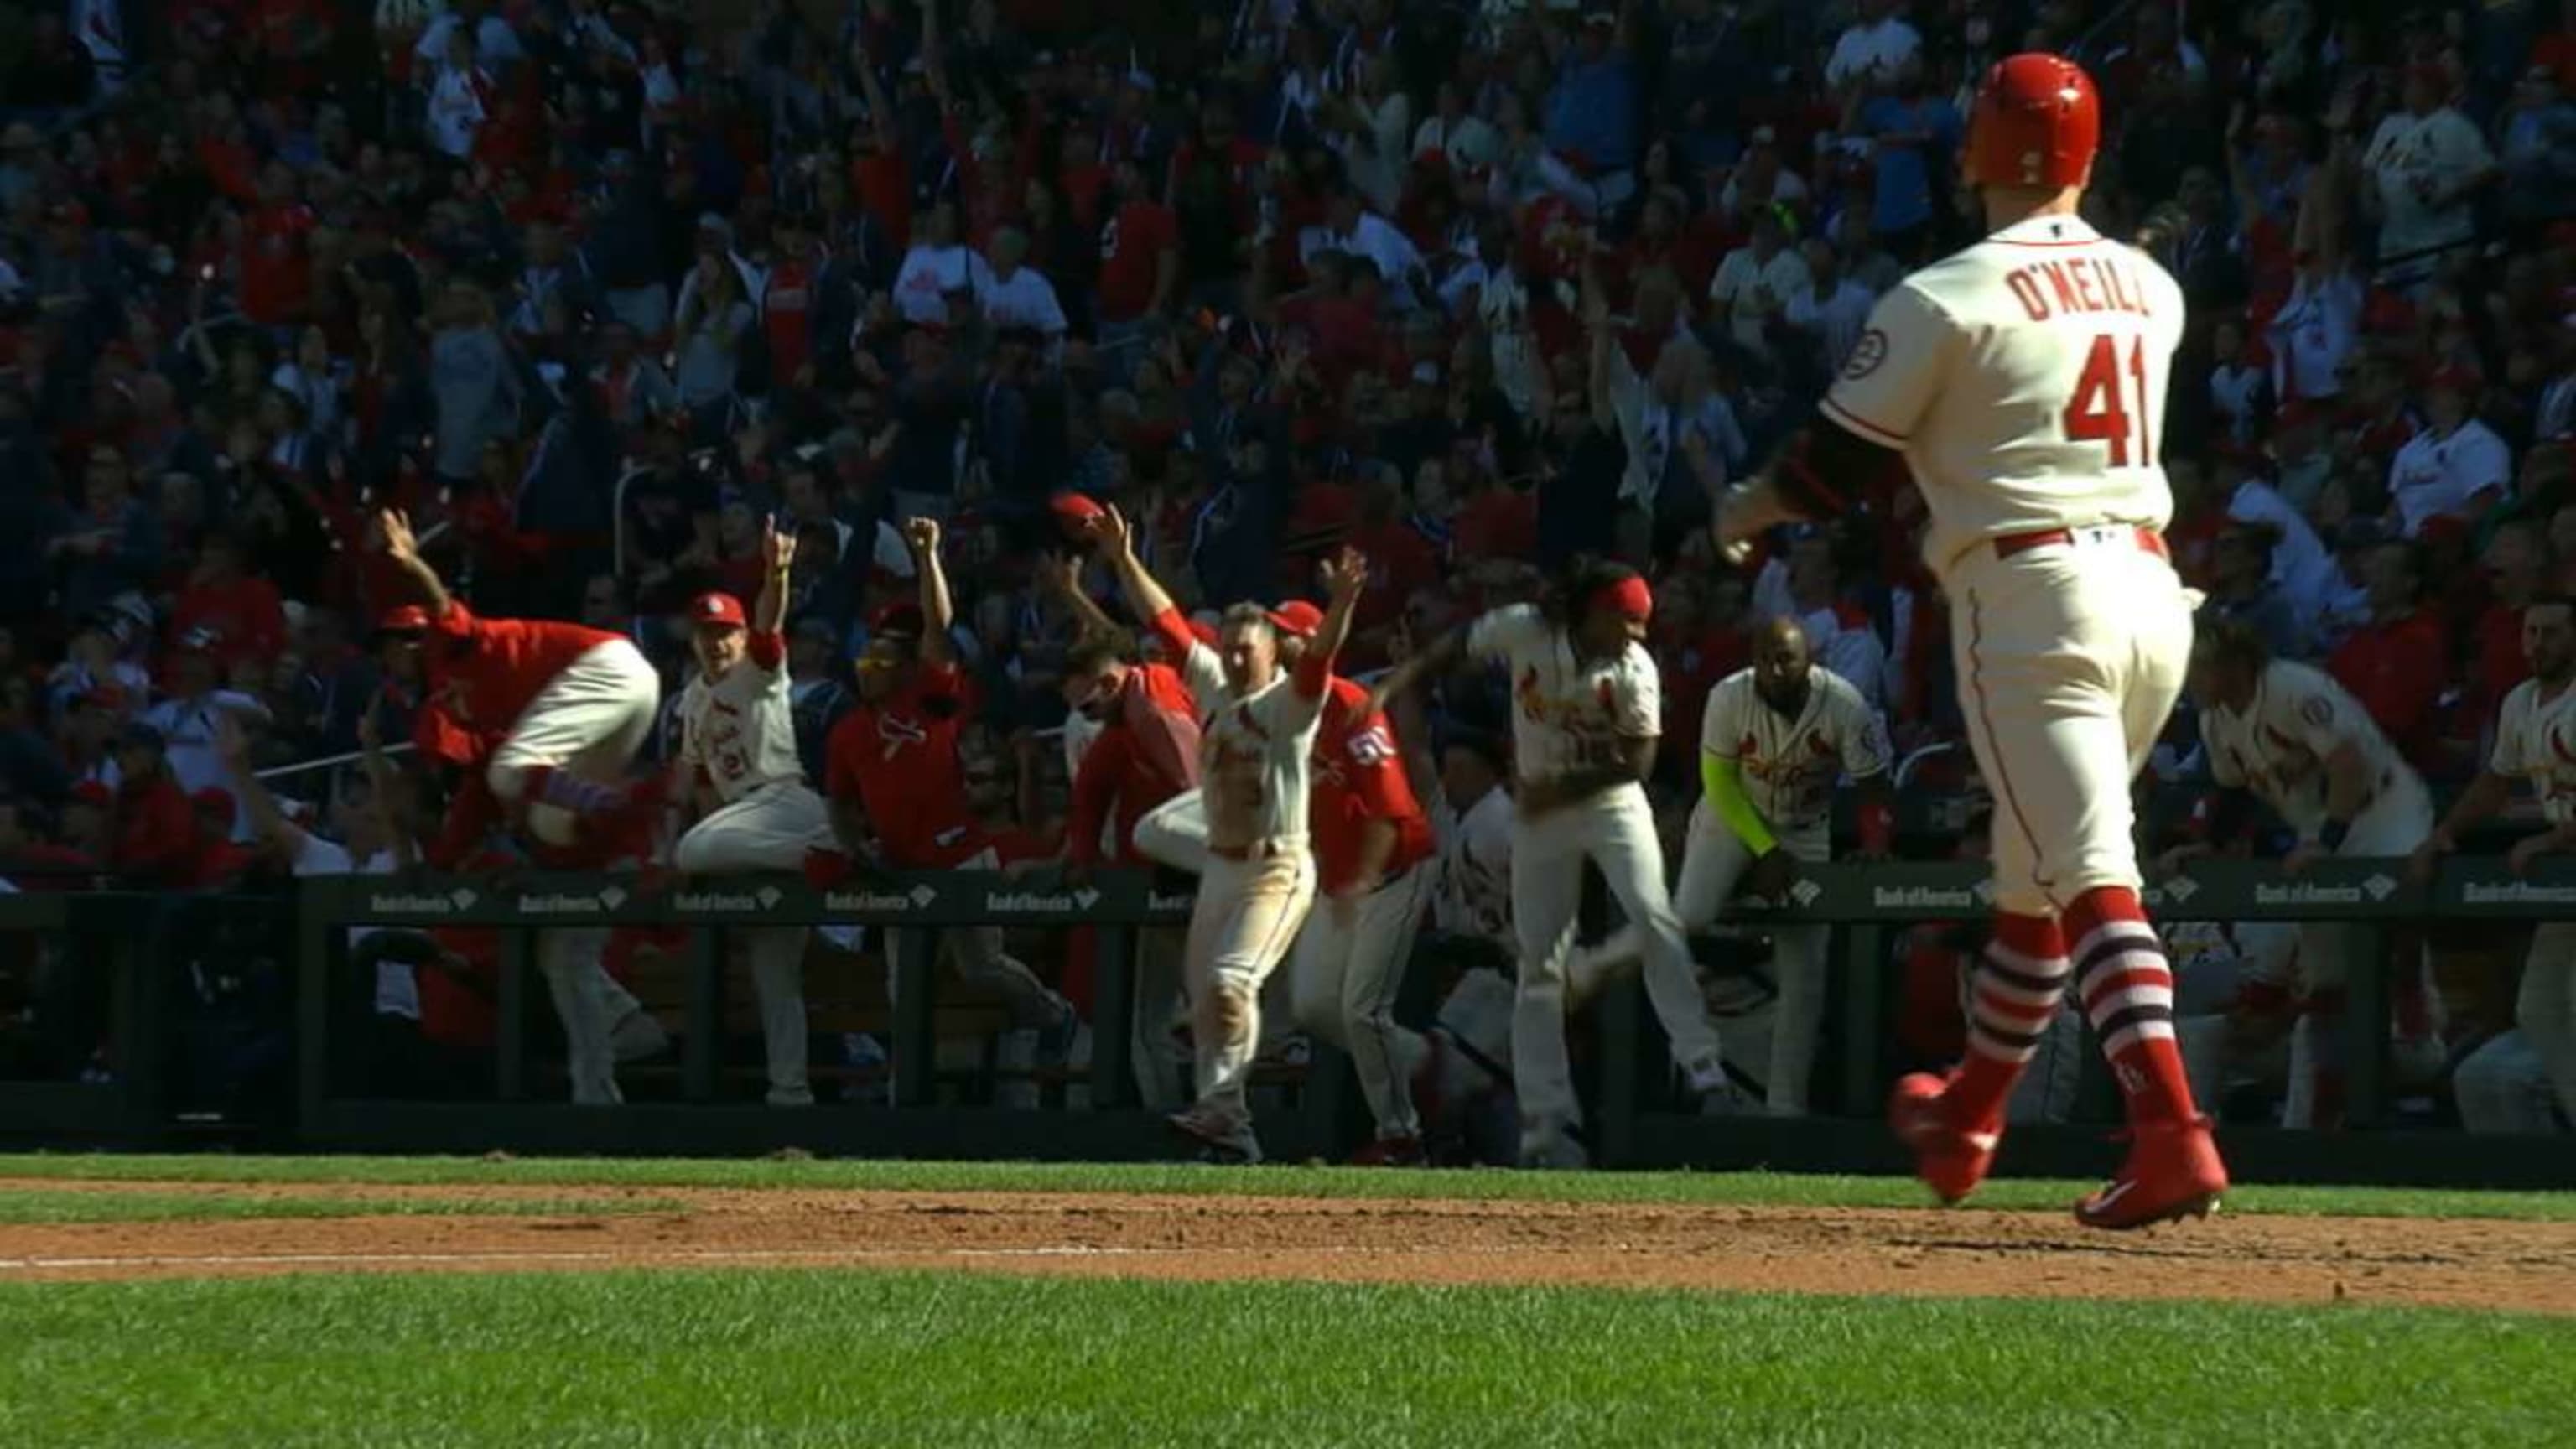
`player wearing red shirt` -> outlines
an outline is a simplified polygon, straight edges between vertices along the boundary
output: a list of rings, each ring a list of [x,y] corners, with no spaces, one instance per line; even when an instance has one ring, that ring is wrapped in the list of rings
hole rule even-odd
[[[833,730],[826,745],[827,791],[834,835],[849,856],[899,870],[998,870],[999,855],[970,812],[956,744],[970,715],[968,688],[951,644],[952,604],[939,554],[940,530],[935,520],[915,518],[903,526],[921,592],[918,604],[879,610],[856,668],[859,703]],[[1077,1019],[1070,1006],[1005,951],[1001,928],[987,925],[945,933],[961,975],[1001,995],[1017,1027],[1039,1029],[1040,1060],[1060,1062],[1070,1048]]]
[[[407,518],[398,510],[385,510],[377,518],[382,553],[427,601],[424,624],[416,630],[387,617],[385,632],[414,657],[430,699],[469,734],[498,737],[485,768],[486,785],[503,808],[521,815],[533,836],[552,846],[569,846],[584,830],[616,835],[630,816],[650,816],[659,801],[658,780],[629,784],[626,770],[654,726],[659,704],[660,678],[633,643],[619,636],[571,624],[545,621],[482,619],[448,594],[438,576],[420,557]]]
[[[1433,884],[1436,847],[1431,825],[1413,790],[1387,716],[1372,707],[1366,690],[1346,678],[1332,676],[1312,756],[1309,816],[1322,907],[1307,915],[1292,956],[1292,1010],[1303,1029],[1349,1052],[1376,1123],[1376,1140],[1362,1160],[1392,1164],[1423,1162],[1421,1108],[1414,1083],[1428,1081],[1433,1054],[1426,1038],[1394,1022],[1394,1004]],[[1272,614],[1286,662],[1301,658],[1323,619],[1320,609],[1294,600]]]

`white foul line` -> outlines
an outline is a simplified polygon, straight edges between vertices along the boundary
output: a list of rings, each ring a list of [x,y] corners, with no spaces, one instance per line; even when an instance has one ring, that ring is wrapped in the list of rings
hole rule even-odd
[[[0,1258],[0,1272],[133,1267],[359,1266],[422,1264],[611,1262],[646,1268],[674,1261],[851,1261],[897,1259],[1016,1259],[1138,1256],[1172,1250],[1059,1245],[1016,1248],[828,1249],[772,1249],[592,1250],[483,1251],[448,1253],[293,1253]]]

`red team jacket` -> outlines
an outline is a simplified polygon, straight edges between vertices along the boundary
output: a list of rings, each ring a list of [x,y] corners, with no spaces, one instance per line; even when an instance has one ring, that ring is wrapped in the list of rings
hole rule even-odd
[[[1431,825],[1412,788],[1385,715],[1366,711],[1367,691],[1349,679],[1332,677],[1311,760],[1310,820],[1320,891],[1328,895],[1354,883],[1360,871],[1363,830],[1374,819],[1394,822],[1398,837],[1382,870],[1391,879],[1431,856],[1435,848]]]
[[[580,656],[620,636],[578,625],[548,621],[481,618],[453,599],[433,621],[430,640],[423,652],[429,696],[461,726],[476,733],[508,729],[547,684]]]
[[[924,664],[904,691],[882,705],[859,704],[835,726],[826,744],[826,793],[833,799],[858,798],[881,847],[884,865],[900,869],[951,868],[980,853],[991,843],[968,811],[957,743],[972,714],[967,680],[953,664]]]

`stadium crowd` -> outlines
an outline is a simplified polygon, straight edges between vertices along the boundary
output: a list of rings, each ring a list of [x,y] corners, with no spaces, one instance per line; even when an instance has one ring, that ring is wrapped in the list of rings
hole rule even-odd
[[[1953,174],[1968,89],[2003,53],[2055,49],[2089,66],[2107,109],[2091,219],[2171,269],[2194,309],[2159,447],[2177,496],[2173,554],[2249,664],[2314,663],[2437,790],[2479,775],[2507,692],[2527,677],[2525,610],[2576,584],[2576,3],[2189,5],[2174,1],[1396,0],[890,0],[718,7],[569,0],[77,0],[0,39],[0,862],[14,887],[212,890],[303,871],[496,865],[511,849],[452,822],[443,804],[473,742],[374,640],[408,594],[375,519],[401,508],[446,586],[483,616],[572,619],[631,639],[682,697],[694,598],[762,593],[767,519],[796,558],[781,604],[799,752],[849,851],[953,866],[835,757],[835,730],[884,704],[853,664],[917,645],[927,572],[953,595],[940,734],[995,863],[1098,857],[1067,738],[1068,678],[1164,647],[1081,518],[1114,507],[1141,563],[1186,613],[1320,596],[1318,560],[1348,546],[1369,568],[1340,669],[1363,679],[1493,605],[1538,597],[1581,558],[1621,558],[1650,578],[1664,720],[1658,794],[1677,861],[1705,699],[1780,618],[1879,716],[1914,789],[1967,792],[1945,622],[1907,504],[1780,536],[1750,570],[1719,567],[1704,532],[1716,492],[1757,467],[1861,342],[1871,301],[1907,269],[1972,237]],[[1398,716],[1441,833],[1433,933],[1509,947],[1495,850],[1509,782],[1508,698],[1471,670]],[[2507,964],[2437,975],[2400,1020],[2432,1083],[2482,1043],[2527,1101],[2478,1120],[2549,1128],[2547,1078],[2515,1033]],[[465,941],[381,952],[377,1011],[443,1052],[489,1036]],[[2178,962],[2211,961],[2210,1013],[2311,1015],[2291,933],[2178,926]],[[1079,962],[964,952],[1051,1054],[1088,1005]],[[1955,1054],[1960,931],[1925,927],[1906,946],[1927,981],[1908,1048]],[[2178,820],[2158,849],[2284,850],[2280,828]],[[2153,776],[2196,788],[2212,773],[2195,710],[2182,711]],[[603,993],[625,1055],[654,1050],[650,1019]],[[772,1053],[771,1100],[811,1100]]]

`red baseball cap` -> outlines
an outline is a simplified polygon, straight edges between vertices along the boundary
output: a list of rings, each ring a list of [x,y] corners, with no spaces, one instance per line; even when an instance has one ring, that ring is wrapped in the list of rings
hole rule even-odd
[[[1048,507],[1062,529],[1069,537],[1080,538],[1086,533],[1092,522],[1104,516],[1105,509],[1096,501],[1081,492],[1065,491],[1055,495],[1049,500]]]
[[[1312,638],[1322,624],[1323,612],[1310,602],[1303,600],[1289,600],[1270,612],[1268,616],[1274,628],[1282,633],[1302,638]]]
[[[709,592],[697,596],[690,605],[689,614],[692,624],[702,628],[742,628],[747,626],[747,617],[739,600],[731,594],[723,592]]]
[[[377,619],[376,630],[380,633],[417,633],[426,631],[431,623],[427,611],[419,605],[402,605],[387,610]]]

